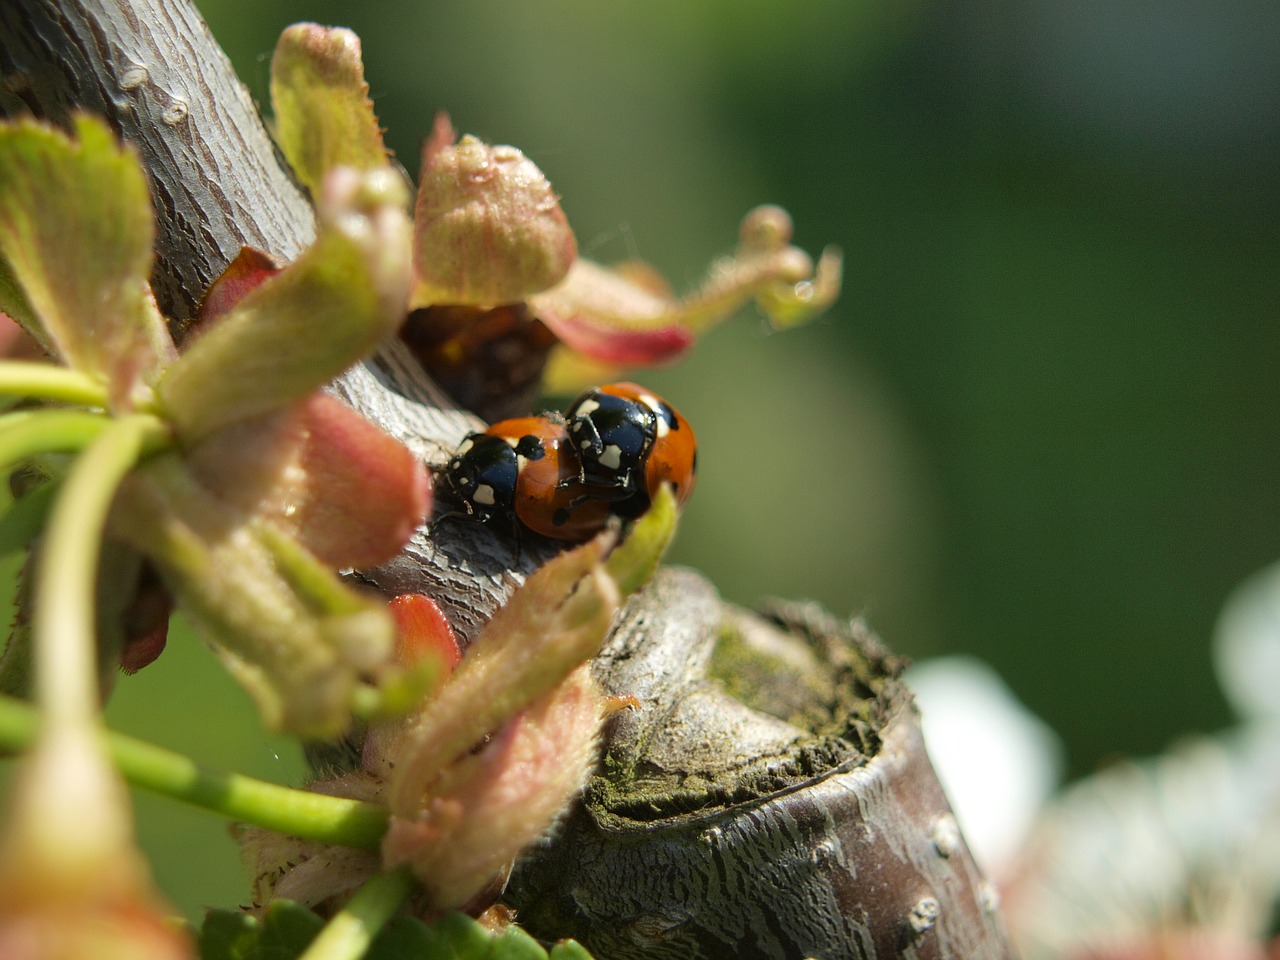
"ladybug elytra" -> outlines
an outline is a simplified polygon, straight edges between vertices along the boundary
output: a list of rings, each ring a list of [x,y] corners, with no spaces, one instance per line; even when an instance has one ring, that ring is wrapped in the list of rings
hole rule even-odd
[[[602,530],[612,517],[631,520],[647,510],[661,483],[670,483],[681,506],[692,491],[696,461],[696,441],[689,423],[662,399],[632,383],[617,383],[589,389],[570,405],[568,419],[554,414],[501,420],[484,432],[470,435],[446,467],[446,480],[470,517],[483,522],[499,519],[554,539],[583,540]]]
[[[683,504],[691,492],[696,468],[696,441],[686,420],[664,400],[634,383],[623,382],[592,388],[577,398],[567,411],[568,429],[575,442],[583,483],[613,490],[620,516],[637,516],[648,508],[651,498],[663,482],[672,483],[678,503]]]

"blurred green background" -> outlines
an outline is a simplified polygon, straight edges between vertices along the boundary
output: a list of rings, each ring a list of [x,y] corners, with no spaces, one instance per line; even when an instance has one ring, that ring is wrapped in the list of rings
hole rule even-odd
[[[1082,774],[1113,755],[1153,753],[1184,732],[1216,729],[1231,719],[1211,672],[1209,641],[1216,612],[1232,585],[1280,555],[1277,419],[1280,403],[1280,169],[1280,8],[1272,2],[1045,0],[1030,3],[662,0],[641,4],[514,0],[353,4],[314,0],[201,0],[200,7],[257,98],[265,103],[269,53],[282,26],[303,19],[350,26],[362,37],[368,78],[390,144],[411,171],[435,110],[448,109],[458,129],[523,148],[551,177],[586,255],[602,261],[648,258],[681,289],[694,285],[713,256],[733,248],[739,216],[759,202],[779,202],[795,215],[798,243],[813,252],[833,242],[846,252],[846,292],[828,317],[802,330],[772,335],[751,311],[707,338],[678,368],[639,375],[687,414],[701,438],[699,489],[685,515],[674,559],[703,569],[731,600],[750,603],[768,595],[816,598],[838,613],[864,613],[895,650],[917,658],[963,650],[987,660],[1066,740],[1070,774]],[[296,783],[302,774],[295,750],[261,733],[242,699],[195,644],[175,641],[163,660],[123,685],[112,722],[217,763]],[[185,910],[244,898],[233,847],[212,818],[141,798],[141,828],[168,891]]]

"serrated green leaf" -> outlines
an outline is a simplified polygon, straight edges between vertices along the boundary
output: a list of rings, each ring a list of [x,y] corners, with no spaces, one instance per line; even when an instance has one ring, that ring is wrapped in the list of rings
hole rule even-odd
[[[256,948],[259,924],[255,918],[241,911],[213,909],[207,913],[199,933],[198,944],[201,960],[247,960]]]
[[[75,118],[75,142],[56,129],[28,119],[0,126],[0,302],[0,306],[71,367],[106,380],[117,404],[130,394],[138,380],[170,355],[172,347],[148,292],[154,230],[147,184],[133,151],[119,145],[105,123],[87,115]]]
[[[198,941],[201,960],[296,960],[307,948],[324,926],[324,920],[312,911],[291,901],[279,900],[270,904],[261,920],[242,911],[210,910],[201,928]]]
[[[321,232],[316,241],[298,260],[248,293],[222,318],[202,335],[164,372],[157,389],[181,439],[190,446],[224,426],[279,409],[321,387],[374,349],[404,319],[410,281],[410,230],[405,207],[407,196],[403,185],[385,170],[363,175],[338,176],[332,195],[321,207]]]
[[[3,253],[0,253],[0,309],[29,333],[36,337],[41,344],[50,349],[49,339],[44,334],[35,312],[27,300],[20,283],[12,273],[12,269],[5,259]]]
[[[273,57],[270,87],[277,142],[301,182],[316,194],[326,172],[338,166],[349,166],[366,171],[387,165],[388,158],[363,72],[360,40],[352,31],[341,28],[327,28],[310,22],[292,25],[282,33]]]
[[[581,944],[574,940],[564,940],[555,944],[548,953],[549,960],[593,960],[591,954]]]

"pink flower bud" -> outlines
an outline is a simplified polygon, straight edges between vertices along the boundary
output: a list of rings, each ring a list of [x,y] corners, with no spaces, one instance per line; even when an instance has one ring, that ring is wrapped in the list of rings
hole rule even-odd
[[[418,277],[412,305],[459,304],[490,306],[520,301],[561,281],[577,254],[576,241],[550,185],[538,167],[513,146],[488,146],[470,135],[453,145],[447,121],[437,121],[436,133],[426,146],[415,213],[414,262]]]

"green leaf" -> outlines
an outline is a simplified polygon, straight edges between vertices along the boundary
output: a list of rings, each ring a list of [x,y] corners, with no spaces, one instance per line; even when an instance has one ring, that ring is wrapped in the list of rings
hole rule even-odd
[[[591,954],[580,944],[574,940],[565,940],[557,943],[549,952],[549,960],[592,960]]]
[[[0,306],[71,367],[106,380],[114,403],[124,403],[139,380],[172,354],[172,346],[147,288],[155,233],[146,180],[132,151],[119,145],[105,123],[93,117],[80,116],[74,121],[76,142],[57,129],[29,120],[0,125]]]
[[[671,485],[664,483],[653,498],[650,508],[632,526],[625,540],[610,554],[605,567],[618,585],[620,593],[625,597],[634,592],[650,580],[675,533],[679,512]]]
[[[277,900],[268,905],[258,940],[257,960],[295,960],[311,943],[325,926],[324,920],[308,908],[288,900]]]
[[[207,914],[201,929],[198,942],[201,960],[297,960],[324,927],[324,921],[315,912],[290,901],[280,900],[270,903],[262,920],[241,911],[212,910]]]
[[[315,195],[326,173],[339,165],[368,171],[388,165],[388,158],[363,72],[360,40],[352,31],[341,28],[327,28],[311,22],[288,26],[278,41],[273,59],[270,88],[278,144],[300,180]]]
[[[500,934],[495,934],[465,914],[455,912],[448,914],[428,927],[427,951],[424,955],[432,960],[546,960],[547,954],[531,937],[518,927],[509,926]]]
[[[215,909],[208,912],[201,927],[197,941],[201,960],[247,960],[256,948],[256,940],[259,933],[259,924],[255,918],[241,911]]]
[[[384,604],[359,595],[281,534],[216,498],[193,481],[177,456],[158,456],[137,472],[116,504],[112,532],[151,558],[184,614],[198,627],[229,669],[255,699],[268,726],[322,739],[338,736],[350,722],[350,706],[365,677],[383,666],[391,654],[395,630]]]
[[[451,912],[431,925],[406,915],[395,918],[378,934],[364,955],[364,960],[549,960],[592,960],[590,953],[574,940],[562,941],[553,947],[550,954],[520,927],[513,925],[496,934],[464,914]],[[323,922],[316,914],[289,901],[274,901],[262,922],[240,911],[213,910],[206,917],[199,936],[200,960],[295,960],[319,933]]]
[[[29,558],[17,571],[15,587],[14,609],[21,613],[14,616],[3,653],[0,657],[0,694],[25,700],[31,700],[33,693],[35,663],[34,658],[33,635],[30,617],[32,566]],[[30,737],[20,745],[24,750],[34,738],[35,727],[33,722]]]
[[[46,482],[13,501],[0,515],[0,559],[27,547],[44,529],[59,486],[57,482]]]
[[[536,940],[518,926],[512,925],[505,928],[499,935],[495,936],[492,956],[497,960],[545,960],[547,953]]]
[[[406,212],[407,196],[404,184],[387,169],[359,175],[349,170],[337,171],[320,206],[321,232],[315,243],[294,263],[253,289],[187,349],[165,372],[157,387],[162,401],[184,443],[193,444],[221,427],[281,408],[318,389],[370,352],[404,320],[410,281],[410,228]]]
[[[394,919],[379,933],[370,946],[364,960],[405,960],[405,958],[428,958],[433,956],[428,952],[433,937],[423,922],[415,918],[403,916]]]

